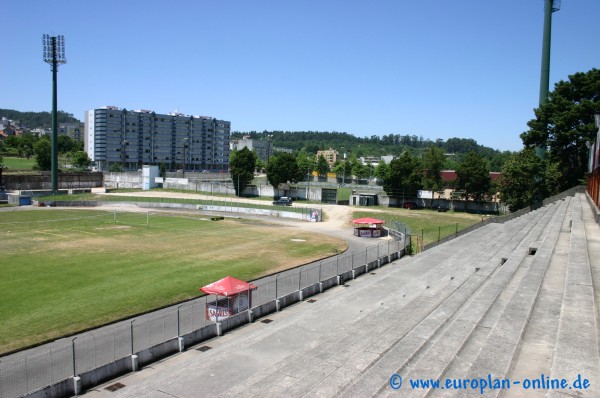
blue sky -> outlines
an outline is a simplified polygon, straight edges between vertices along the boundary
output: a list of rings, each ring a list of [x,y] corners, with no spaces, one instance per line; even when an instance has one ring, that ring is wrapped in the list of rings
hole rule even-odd
[[[231,121],[233,131],[285,130],[342,131],[358,136],[409,134],[431,139],[472,138],[481,144],[501,150],[519,150],[522,146],[519,136],[538,105],[544,0],[424,0],[218,1],[105,0],[100,2],[84,1],[6,0],[2,3],[0,83],[0,107],[25,111],[51,111],[51,71],[42,59],[42,34],[65,35],[67,64],[59,68],[59,108],[83,120],[84,111],[106,105],[168,113],[176,110],[186,114],[212,116]],[[567,79],[568,75],[600,67],[599,31],[600,0],[565,0],[553,19],[550,84]]]

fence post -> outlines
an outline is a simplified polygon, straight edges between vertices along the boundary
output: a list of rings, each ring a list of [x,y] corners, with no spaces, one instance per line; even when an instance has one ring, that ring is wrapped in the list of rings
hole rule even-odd
[[[319,263],[319,289],[321,294],[323,291],[323,286],[321,276],[321,274],[322,260]]]
[[[322,259],[319,263],[319,282],[323,281],[322,280],[321,278],[322,272]]]
[[[76,340],[78,336],[75,336],[72,340],[72,363],[73,367],[72,369],[73,373],[73,377],[75,377],[77,376],[76,369],[76,365],[75,346],[75,340]]]
[[[458,222],[456,223],[455,232],[455,236],[457,236],[458,230]]]
[[[179,352],[182,352],[184,349],[184,340],[181,336],[180,331],[180,309],[183,304],[179,304],[177,308],[177,330],[178,344]]]
[[[441,226],[438,226],[438,243],[439,243],[441,236]]]
[[[72,350],[73,372],[73,386],[74,394],[78,396],[81,392],[81,381],[80,377],[77,376],[76,372],[75,345],[75,341],[78,337],[76,335],[72,340]]]
[[[303,293],[301,287],[301,283],[302,267],[299,271],[299,278],[298,291],[299,301],[302,301],[303,299]]]
[[[133,322],[135,322],[135,318],[133,318],[129,324],[129,331],[131,334],[131,371],[133,372],[137,371],[138,366],[138,362],[137,355],[134,355],[133,350]]]

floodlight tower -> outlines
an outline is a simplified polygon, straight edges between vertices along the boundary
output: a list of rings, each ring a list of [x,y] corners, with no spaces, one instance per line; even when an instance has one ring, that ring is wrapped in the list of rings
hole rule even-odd
[[[57,77],[58,65],[66,63],[64,39],[62,35],[52,37],[47,34],[43,34],[43,58],[45,62],[51,65],[53,80],[52,107],[52,129],[51,152],[51,182],[52,192],[56,193],[58,189],[58,136],[57,107]]]
[[[559,10],[561,5],[561,0],[545,0],[544,32],[543,33],[542,63],[541,74],[540,87],[539,106],[543,105],[546,101],[548,97],[549,87],[550,53],[551,43],[551,35],[552,13]]]

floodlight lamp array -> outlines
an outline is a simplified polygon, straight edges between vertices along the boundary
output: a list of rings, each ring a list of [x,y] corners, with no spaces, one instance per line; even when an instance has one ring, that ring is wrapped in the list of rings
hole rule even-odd
[[[53,37],[47,34],[43,34],[43,57],[45,62],[51,64],[62,64],[66,63],[65,50],[64,36],[60,35]]]
[[[556,11],[560,10],[561,6],[561,0],[551,0],[551,10],[552,12],[556,12]]]

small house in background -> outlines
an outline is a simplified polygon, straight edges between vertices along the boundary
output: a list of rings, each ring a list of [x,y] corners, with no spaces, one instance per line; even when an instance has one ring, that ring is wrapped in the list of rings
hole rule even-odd
[[[375,206],[379,204],[378,193],[357,193],[356,191],[352,191],[350,198],[350,204],[353,206]]]

